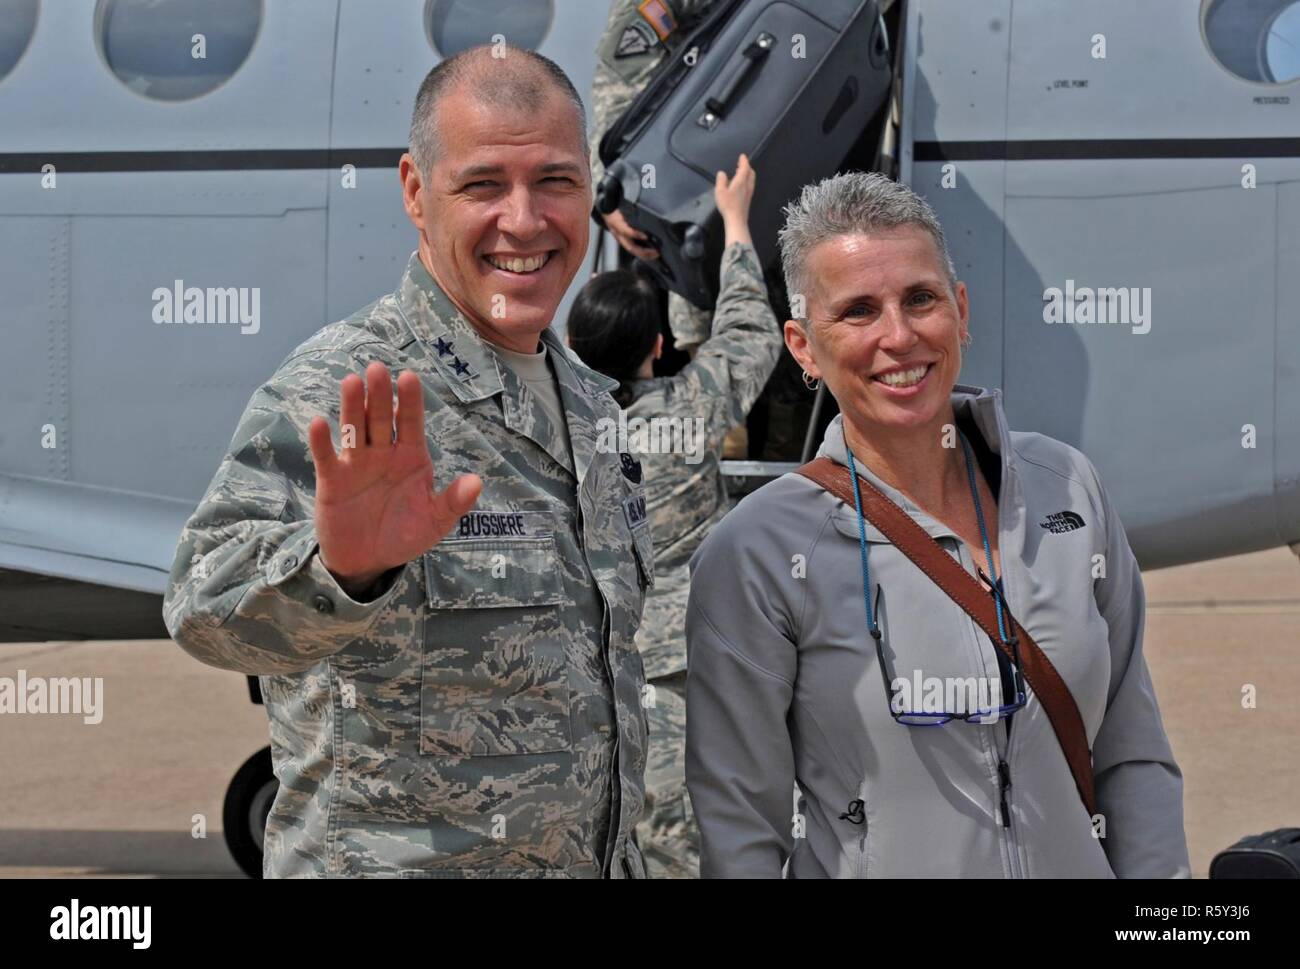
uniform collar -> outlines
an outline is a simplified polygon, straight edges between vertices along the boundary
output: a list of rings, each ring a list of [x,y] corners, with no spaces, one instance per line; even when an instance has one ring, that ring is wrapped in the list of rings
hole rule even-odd
[[[564,466],[562,440],[524,385],[506,366],[440,287],[420,259],[417,250],[411,257],[395,296],[399,311],[414,340],[421,344],[427,356],[461,402],[473,402],[501,394],[505,423],[510,429],[532,439]],[[595,438],[585,428],[614,405],[606,396],[619,383],[584,366],[549,326],[540,335],[558,383],[567,423],[577,479],[582,481],[593,458]]]
[[[598,420],[616,415],[618,408],[609,395],[610,391],[618,387],[618,381],[587,368],[572,351],[568,349],[549,326],[541,335],[541,340],[546,347],[559,387],[569,433],[569,441],[578,482],[582,482],[594,458],[598,431]]]
[[[955,384],[950,399],[957,418],[969,417],[988,448],[1001,458],[1002,467],[999,512],[1000,523],[1014,506],[1019,494],[1010,436],[1002,406],[1001,390],[995,388],[990,390],[970,385]],[[948,526],[929,515],[897,489],[887,484],[860,461],[856,465],[859,477],[873,485],[901,508],[933,538],[958,537]],[[839,464],[848,466],[848,451],[844,437],[842,414],[837,414],[828,427],[817,456],[825,456]],[[868,533],[875,532],[874,528],[868,523]]]
[[[459,399],[465,402],[484,399],[502,391],[501,365],[487,343],[440,287],[424,265],[417,251],[412,254],[395,295],[399,310],[413,337],[427,348],[429,356]],[[565,377],[572,379],[585,397],[597,397],[618,386],[618,382],[584,367],[566,348],[549,326],[540,336],[563,384]],[[570,372],[560,373],[566,363]]]
[[[399,310],[412,335],[427,351],[430,359],[459,399],[466,402],[487,398],[502,391],[502,382],[495,358],[491,356],[479,334],[441,289],[421,261],[418,252],[412,253],[395,296]]]

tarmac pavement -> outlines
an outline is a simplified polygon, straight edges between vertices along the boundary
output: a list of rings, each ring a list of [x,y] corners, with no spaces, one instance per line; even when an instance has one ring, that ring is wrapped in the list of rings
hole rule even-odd
[[[242,762],[268,742],[265,714],[250,701],[244,676],[204,667],[166,641],[0,644],[0,676],[102,677],[102,722],[88,725],[78,714],[0,715],[0,877],[32,876],[151,877],[243,877],[225,849],[221,828],[221,805],[227,785]],[[1300,824],[1300,561],[1285,548],[1145,573],[1148,607],[1145,647],[1166,727],[1185,778],[1185,816],[1194,876],[1205,877],[1212,856],[1244,835]],[[1242,705],[1245,686],[1255,687],[1255,706]]]

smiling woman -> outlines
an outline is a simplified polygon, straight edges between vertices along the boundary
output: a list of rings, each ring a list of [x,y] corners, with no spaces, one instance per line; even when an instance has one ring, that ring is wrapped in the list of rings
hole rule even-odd
[[[1142,653],[1143,589],[1135,558],[1092,464],[1074,448],[1042,435],[1008,430],[999,391],[957,384],[970,316],[966,286],[956,279],[937,218],[920,196],[878,174],[850,173],[807,187],[788,211],[780,242],[789,292],[804,296],[806,317],[785,322],[786,345],[810,377],[824,379],[842,412],[828,427],[817,461],[758,490],[722,520],[692,559],[688,615],[687,782],[702,836],[701,874],[789,877],[942,876],[1187,876],[1181,777],[1166,738]],[[923,683],[989,683],[983,707],[921,709],[906,688]],[[802,795],[791,838],[790,793],[796,782]]]

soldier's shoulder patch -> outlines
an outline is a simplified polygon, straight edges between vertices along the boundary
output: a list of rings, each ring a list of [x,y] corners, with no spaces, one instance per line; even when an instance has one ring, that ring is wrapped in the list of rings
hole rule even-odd
[[[677,22],[666,0],[643,0],[638,7],[638,11],[644,19],[654,30],[660,41],[664,41],[677,29]]]
[[[614,58],[619,59],[646,54],[657,42],[652,31],[645,22],[635,22],[626,26],[620,35],[614,51]]]
[[[641,463],[628,452],[622,452],[620,455],[620,464],[623,475],[630,481],[636,484],[640,483],[643,475]]]

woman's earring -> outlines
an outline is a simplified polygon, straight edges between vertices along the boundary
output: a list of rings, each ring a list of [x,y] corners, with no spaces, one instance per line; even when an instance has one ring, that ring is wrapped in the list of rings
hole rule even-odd
[[[968,331],[965,338],[961,342],[961,346],[963,350],[969,349],[972,342],[973,338],[969,331]]]
[[[811,390],[816,390],[820,387],[821,379],[813,377],[806,371],[802,371],[802,379],[806,386]]]

